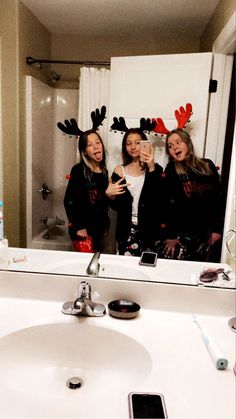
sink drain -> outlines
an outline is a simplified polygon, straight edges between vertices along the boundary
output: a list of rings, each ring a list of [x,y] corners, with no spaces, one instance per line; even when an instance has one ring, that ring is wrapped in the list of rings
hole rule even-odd
[[[72,377],[68,379],[66,383],[67,387],[71,389],[79,389],[83,384],[83,380],[78,377]]]

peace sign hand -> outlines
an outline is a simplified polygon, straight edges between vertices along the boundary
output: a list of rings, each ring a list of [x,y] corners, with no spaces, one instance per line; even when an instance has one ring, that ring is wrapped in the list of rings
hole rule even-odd
[[[115,196],[123,194],[126,192],[126,188],[131,184],[127,183],[122,183],[125,179],[125,177],[120,178],[117,182],[114,183],[113,184],[111,179],[109,179],[109,183],[107,188],[105,192],[107,196],[111,199],[114,199],[115,197]]]

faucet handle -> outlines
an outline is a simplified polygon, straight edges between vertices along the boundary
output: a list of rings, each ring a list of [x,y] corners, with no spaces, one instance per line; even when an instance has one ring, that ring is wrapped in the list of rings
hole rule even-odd
[[[79,286],[79,291],[78,289],[79,296],[77,297],[84,299],[82,298],[91,299],[91,288],[90,284],[86,281],[81,281],[80,285]]]

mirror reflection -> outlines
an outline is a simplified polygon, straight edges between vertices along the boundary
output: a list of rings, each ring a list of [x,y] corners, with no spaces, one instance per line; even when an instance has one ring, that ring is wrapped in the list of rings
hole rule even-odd
[[[50,69],[50,81],[46,84],[36,78],[43,79],[41,69],[29,71],[24,74],[33,74],[37,77],[27,76],[26,85],[27,99],[26,110],[32,114],[32,118],[27,114],[26,118],[27,122],[27,134],[26,156],[26,165],[27,177],[25,198],[26,202],[26,217],[27,247],[34,249],[45,249],[69,251],[73,251],[73,244],[68,234],[68,218],[62,203],[68,183],[71,169],[78,161],[77,141],[67,136],[63,137],[57,126],[58,121],[64,122],[65,119],[75,118],[84,131],[88,128],[88,119],[92,108],[85,112],[79,112],[78,90],[59,88],[65,73],[58,67]],[[109,177],[122,163],[122,134],[114,141],[114,133],[109,132],[114,116],[128,116],[128,127],[136,126],[141,116],[148,117],[156,117],[161,116],[171,129],[173,120],[163,112],[146,112],[139,104],[140,97],[134,99],[142,111],[139,115],[135,111],[132,116],[125,112],[115,112],[115,108],[111,109],[100,133],[108,152],[108,161]],[[117,224],[117,209],[109,209],[111,225],[105,244],[105,252],[113,256],[117,251],[117,237],[115,232]],[[147,139],[151,142],[154,153],[154,161],[165,169],[169,157],[165,152],[165,139],[161,138],[157,141],[153,134],[148,134]],[[185,95],[181,96],[182,87],[178,92],[178,100],[174,101],[172,112],[181,105],[185,105],[191,98]],[[198,126],[194,127],[196,132],[205,132],[207,126],[200,121]],[[141,106],[145,94],[150,94],[141,82]],[[20,6],[20,17],[24,16],[26,9]],[[193,137],[196,148],[203,147],[203,143],[197,143]],[[192,45],[189,51],[195,51],[198,49]],[[102,101],[94,106],[100,106],[107,102]],[[165,102],[165,107],[169,107],[169,98]],[[176,87],[182,86],[182,83],[176,83]],[[201,105],[206,111],[205,105],[201,101]],[[184,47],[179,48],[182,54]],[[196,116],[198,112],[195,104]],[[201,148],[199,155],[203,155]],[[172,76],[168,82],[172,82]]]
[[[32,135],[28,140],[28,145],[32,150],[32,168],[28,166],[28,177],[32,188],[28,196],[29,229],[28,230],[29,248],[35,249],[28,253],[23,249],[14,249],[10,251],[10,270],[28,270],[38,272],[46,272],[60,274],[85,275],[92,254],[84,253],[76,254],[73,242],[76,236],[68,235],[68,220],[70,216],[70,207],[74,199],[73,194],[79,178],[75,172],[75,181],[70,171],[72,167],[79,168],[76,163],[79,159],[77,155],[78,132],[65,132],[65,136],[60,129],[54,129],[58,122],[62,120],[62,126],[68,128],[68,124],[64,122],[66,118],[76,117],[76,111],[71,108],[72,103],[76,109],[77,92],[72,91],[68,92],[51,88],[35,79],[28,77],[28,90],[33,93],[30,99],[32,108],[31,113],[37,117],[30,119]],[[99,275],[107,277],[126,278],[139,280],[169,282],[183,283],[194,285],[203,284],[199,277],[208,269],[216,270],[223,267],[220,265],[190,262],[175,269],[175,275],[170,278],[169,271],[166,267],[165,260],[158,259],[157,269],[139,266],[140,248],[134,258],[125,255],[122,261],[115,255],[117,248],[115,230],[118,224],[113,199],[109,215],[112,222],[109,233],[104,242],[104,253],[100,259],[101,268]],[[127,129],[127,133],[118,134],[120,150],[119,160],[122,164],[122,142],[125,137],[124,148],[127,161],[143,174],[144,170],[140,161],[140,141],[147,143],[146,133],[141,136],[138,130]],[[157,179],[155,178],[148,195],[151,200],[148,212],[152,209],[152,216],[147,220],[151,222],[149,229],[145,229],[149,240],[154,231],[153,220],[157,220],[158,204],[153,198],[152,189],[158,190],[158,184],[162,179],[162,170],[158,164],[156,169],[152,167],[154,158],[153,149],[167,140],[160,138],[160,144],[148,134],[151,145],[151,153],[143,152],[142,157],[147,159],[146,166],[151,165],[151,173],[156,171]],[[86,161],[92,161],[92,169],[100,175],[100,164],[95,163],[103,160],[103,149],[101,141],[95,132],[88,131],[85,137],[81,136],[80,150]],[[229,266],[225,264],[222,272],[214,276],[214,281],[208,281],[207,286],[234,287],[234,277]],[[120,195],[125,197],[121,180],[125,182],[122,166],[118,165],[114,170],[112,185]],[[42,255],[37,253],[37,249],[62,250],[64,255],[54,253]],[[68,216],[63,205],[64,198],[72,181],[72,199],[70,193],[66,200],[69,207]],[[42,131],[51,126],[52,137]],[[141,250],[158,250],[149,244]],[[122,202],[120,206],[127,215],[127,209]],[[55,102],[64,105],[55,110]],[[41,137],[47,138],[47,142],[40,143]],[[97,220],[97,217],[90,216],[90,221]],[[90,249],[83,249],[87,251],[95,251],[97,247]],[[110,254],[111,259],[106,258],[106,254]],[[138,161],[138,165],[133,165],[134,161]],[[64,111],[68,104],[69,110]],[[76,216],[79,211],[76,206]],[[54,155],[53,161],[49,156]],[[126,183],[131,183],[128,178]],[[185,113],[188,107],[184,107]],[[127,201],[130,202],[130,194]],[[56,95],[56,99],[51,96]],[[130,154],[135,156],[131,158]],[[160,219],[157,224],[160,225]]]
[[[77,153],[79,132],[63,132],[57,127],[58,121],[62,121],[64,126],[65,118],[77,120],[76,111],[78,105],[77,92],[73,90],[67,91],[53,88],[31,77],[27,77],[27,87],[31,118],[27,119],[32,135],[27,138],[27,148],[32,151],[32,166],[27,165],[27,177],[29,187],[27,197],[28,213],[27,248],[69,251],[77,250],[96,251],[96,247],[76,249],[75,239],[78,231],[87,237],[87,231],[80,227],[76,228],[73,234],[68,234],[68,223],[74,223],[74,218],[70,219],[71,205],[74,199],[73,192],[81,176],[76,176],[73,182],[73,167],[77,167],[75,162],[79,160],[86,154],[85,161],[95,163],[91,171],[101,173],[100,164],[96,164],[96,160],[103,161],[103,148],[97,150],[97,142],[101,143],[101,137],[94,133],[86,138],[84,146],[80,136],[80,157]],[[133,256],[140,256],[142,250],[161,251],[157,246],[161,235],[160,231],[156,232],[162,223],[161,216],[157,216],[160,208],[159,201],[154,198],[153,189],[156,197],[161,195],[162,168],[156,163],[158,170],[154,166],[154,151],[162,150],[167,138],[159,137],[157,141],[153,134],[145,134],[126,128],[129,135],[125,137],[123,132],[119,134],[119,145],[120,149],[117,161],[121,164],[113,168],[113,186],[120,197],[110,196],[109,215],[111,222],[109,233],[103,242],[102,252],[109,254],[119,253],[125,255],[131,254],[130,249],[134,247]],[[140,162],[140,156],[146,160],[145,164],[148,173],[156,172],[157,180],[149,187],[147,196],[150,201],[148,206],[147,223],[142,222],[143,230],[147,237],[145,247],[136,246],[137,241],[132,236],[133,243],[127,243],[130,239],[130,227],[129,234],[126,238],[126,249],[121,249],[124,244],[120,236],[123,221],[118,222],[116,203],[121,201],[120,207],[123,211],[123,219],[127,218],[127,214],[132,211],[129,203],[132,195],[128,190],[127,183],[132,183],[132,173],[138,179],[140,175],[142,179],[141,192],[144,182],[143,174],[146,170]],[[72,262],[46,264],[46,272],[82,275],[86,264],[82,264],[82,270],[79,274],[74,258]],[[12,256],[11,269],[19,269],[20,265],[25,269],[40,270],[40,266],[36,268],[20,262],[13,262],[18,256]],[[143,141],[151,145],[151,153],[140,154],[140,144]],[[131,266],[126,268],[130,278],[136,278],[138,269],[133,267],[130,260]],[[221,286],[231,286],[224,278],[220,276]],[[125,277],[120,268],[116,272],[115,276],[119,278]],[[89,218],[90,222],[97,222],[98,217],[90,214]],[[138,277],[149,278],[144,270]],[[112,276],[108,266],[105,271],[108,276]],[[185,117],[184,124],[189,120],[191,112]],[[67,212],[63,205],[64,197],[67,202]],[[126,158],[122,164],[122,148]],[[181,107],[182,112],[187,113],[187,107]],[[126,188],[125,192],[120,182],[125,182]],[[87,243],[83,240],[78,242],[86,247]],[[75,207],[76,219],[80,210]],[[192,282],[189,276],[185,279],[187,283]],[[72,197],[67,191],[71,189],[72,183]],[[187,260],[199,260],[190,256]],[[229,272],[229,267],[225,265],[225,272]],[[165,156],[167,164],[168,158],[168,149]],[[185,259],[182,254],[176,259]],[[95,159],[94,152],[100,154]],[[127,139],[122,147],[123,138]],[[84,196],[79,202],[85,202]],[[221,258],[217,259],[212,262],[219,262]],[[192,219],[189,224],[195,225]],[[88,216],[88,206],[85,211]],[[69,231],[73,230],[69,224]],[[205,270],[202,265],[200,271]],[[115,125],[116,131],[120,128]],[[202,221],[202,216],[198,218]]]

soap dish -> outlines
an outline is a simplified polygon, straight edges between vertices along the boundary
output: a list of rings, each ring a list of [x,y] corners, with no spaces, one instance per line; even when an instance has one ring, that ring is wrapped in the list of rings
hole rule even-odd
[[[120,300],[115,300],[110,302],[108,305],[108,310],[110,315],[117,318],[124,319],[131,319],[135,318],[138,314],[140,309],[140,305],[134,302],[129,300],[119,299]]]

